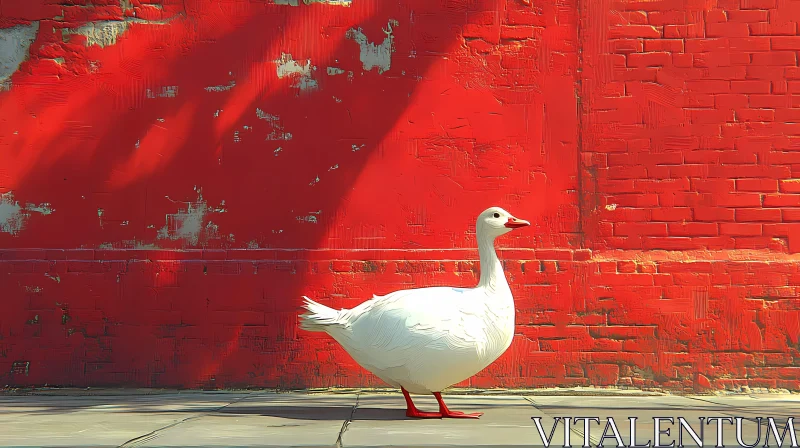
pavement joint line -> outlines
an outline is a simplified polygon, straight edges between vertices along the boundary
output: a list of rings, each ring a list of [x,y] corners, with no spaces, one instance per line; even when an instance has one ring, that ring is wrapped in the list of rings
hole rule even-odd
[[[344,421],[337,438],[335,445],[336,448],[342,448],[343,446],[342,438],[348,427],[351,422],[353,421],[354,415],[358,407],[360,394],[356,394],[356,402],[353,407],[350,414],[349,418]]]
[[[201,418],[218,412],[234,404],[236,404],[248,398],[266,394],[264,393],[259,393],[255,394],[249,394],[232,401],[212,411],[206,412],[191,416],[154,430],[148,433],[131,439],[118,446],[118,448],[135,447],[152,440],[158,437],[159,433],[179,425],[185,422]]]

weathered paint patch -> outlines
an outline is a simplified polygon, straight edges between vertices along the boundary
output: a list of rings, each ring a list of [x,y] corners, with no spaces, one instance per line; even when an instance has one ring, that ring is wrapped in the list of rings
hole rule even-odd
[[[147,98],[173,98],[177,96],[179,88],[178,86],[166,86],[162,87],[160,91],[154,91],[150,89],[146,89],[146,94]]]
[[[280,117],[265,112],[258,107],[256,110],[256,116],[260,119],[267,121],[272,128],[271,133],[266,137],[266,141],[278,141],[280,140],[287,141],[292,139],[292,134],[284,131],[284,128],[280,122]],[[275,152],[277,153],[280,149],[279,147]]]
[[[352,5],[352,0],[302,0],[307,5],[317,3],[331,5],[349,7]]]
[[[232,89],[236,85],[235,81],[232,80],[226,85],[211,86],[207,87],[203,90],[205,90],[208,92],[219,92],[228,91]]]
[[[186,208],[180,209],[175,214],[166,214],[166,223],[158,232],[157,239],[182,240],[190,245],[195,246],[202,241],[219,238],[218,226],[207,219],[208,215],[214,213],[222,213],[226,212],[224,201],[222,201],[219,207],[209,207],[207,203],[202,196],[202,189],[196,187],[197,199],[193,202],[185,202]],[[183,202],[181,201],[174,201],[168,197],[166,198],[174,202]]]
[[[394,45],[393,26],[398,26],[399,24],[395,19],[388,22],[387,28],[382,31],[387,35],[380,45],[369,41],[361,28],[355,29],[350,29],[346,34],[346,38],[353,40],[360,46],[360,57],[364,70],[369,71],[376,67],[378,68],[378,73],[381,74],[389,70],[391,66],[391,56],[394,51]]]
[[[282,53],[280,58],[275,61],[278,78],[290,78],[294,80],[292,86],[301,90],[315,90],[319,87],[317,81],[312,78],[313,72],[317,67],[312,66],[310,59],[306,60],[303,66],[293,59],[291,54]]]
[[[10,192],[0,195],[0,232],[17,235],[25,226],[32,213],[38,213],[44,215],[48,215],[56,211],[47,203],[37,204],[28,204],[21,206],[14,198],[13,192]]]
[[[11,86],[10,76],[16,72],[23,61],[28,57],[30,47],[36,36],[39,29],[39,21],[26,25],[21,25],[4,29],[0,29],[0,90],[8,90]]]
[[[315,3],[331,5],[338,6],[350,7],[352,4],[352,0],[302,0],[305,5],[315,4]],[[274,0],[274,5],[278,5],[299,6],[299,0]]]
[[[344,74],[345,72],[346,71],[337,67],[328,67],[327,70],[327,74],[331,76],[335,76],[337,75]]]
[[[85,45],[90,46],[97,45],[101,47],[105,47],[115,45],[122,34],[126,32],[131,24],[135,23],[153,25],[166,25],[170,20],[157,21],[134,18],[126,18],[122,20],[95,21],[74,29],[62,29],[62,39],[67,40],[73,35],[81,35],[86,38]]]
[[[296,219],[299,222],[305,222],[315,224],[319,223],[318,222],[318,216],[321,214],[322,210],[320,210],[316,212],[309,212],[309,214],[305,216],[297,216]],[[282,230],[278,232],[282,232]]]

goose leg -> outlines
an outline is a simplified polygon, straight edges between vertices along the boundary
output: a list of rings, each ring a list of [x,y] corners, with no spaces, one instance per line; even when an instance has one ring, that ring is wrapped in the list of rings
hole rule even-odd
[[[409,394],[405,389],[401,387],[401,390],[404,396],[407,406],[406,416],[413,418],[442,418],[442,414],[434,412],[427,412],[419,411],[413,403]]]
[[[440,411],[442,418],[470,418],[477,419],[484,414],[479,412],[475,413],[466,413],[459,411],[452,411],[448,409],[441,396],[440,392],[434,392],[433,394],[436,398],[439,404]]]

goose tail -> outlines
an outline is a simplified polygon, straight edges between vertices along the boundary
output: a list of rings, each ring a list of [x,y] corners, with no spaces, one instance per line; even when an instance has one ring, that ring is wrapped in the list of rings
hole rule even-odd
[[[345,323],[340,320],[340,312],[324,305],[318,303],[303,295],[304,301],[303,308],[308,311],[300,316],[300,328],[307,331],[316,332],[327,332],[332,327],[340,327]]]

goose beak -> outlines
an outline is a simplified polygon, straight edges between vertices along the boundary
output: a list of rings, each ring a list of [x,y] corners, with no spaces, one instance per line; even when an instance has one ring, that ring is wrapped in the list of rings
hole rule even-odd
[[[511,216],[505,224],[505,227],[510,228],[516,228],[528,226],[530,225],[530,222],[512,217]]]

